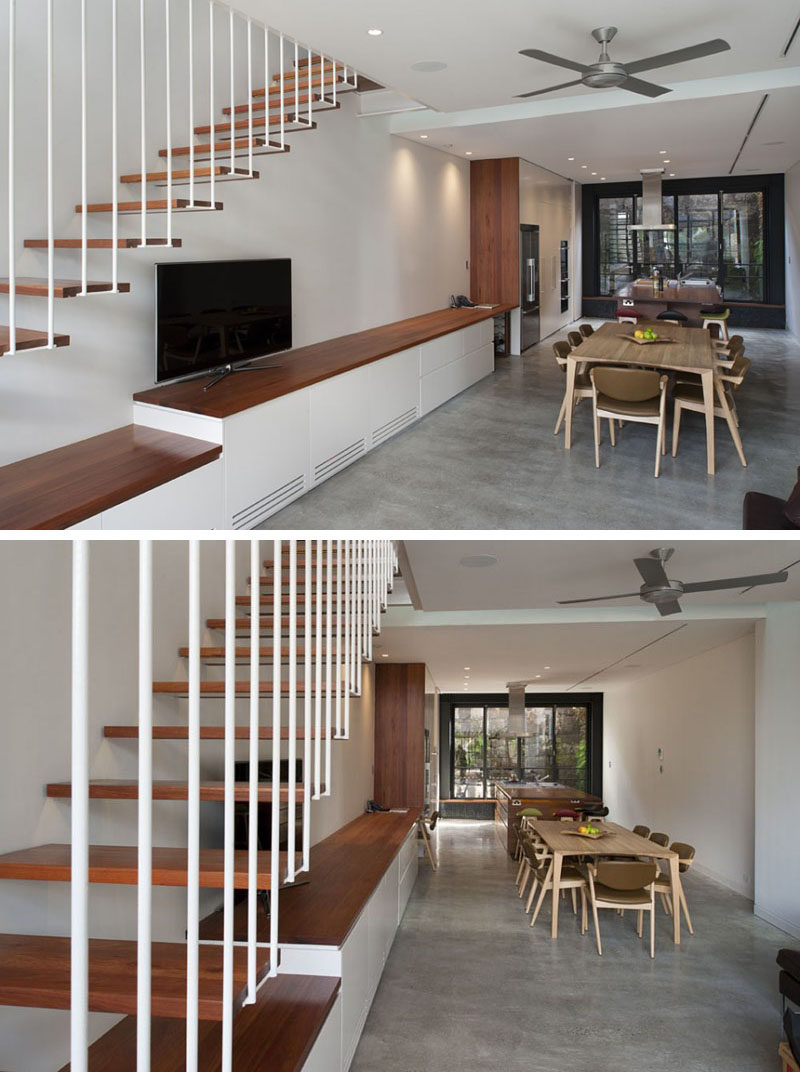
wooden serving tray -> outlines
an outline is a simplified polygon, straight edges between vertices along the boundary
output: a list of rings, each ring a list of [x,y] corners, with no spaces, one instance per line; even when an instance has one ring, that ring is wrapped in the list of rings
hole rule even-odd
[[[661,336],[655,339],[642,338],[640,339],[630,334],[620,334],[618,337],[634,343],[640,345],[667,343],[673,343],[675,340],[669,337]]]
[[[596,840],[602,837],[609,835],[610,831],[602,831],[596,834],[582,834],[576,829],[567,829],[560,831],[560,833],[573,836],[585,838],[591,840]]]

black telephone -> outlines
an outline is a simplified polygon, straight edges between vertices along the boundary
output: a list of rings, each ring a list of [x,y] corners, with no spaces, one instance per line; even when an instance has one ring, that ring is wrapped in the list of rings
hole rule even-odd
[[[373,800],[368,800],[366,807],[366,813],[381,812],[387,812],[390,810],[387,808],[382,806],[377,802]]]
[[[468,307],[471,308],[476,306],[466,295],[450,295],[450,308]]]

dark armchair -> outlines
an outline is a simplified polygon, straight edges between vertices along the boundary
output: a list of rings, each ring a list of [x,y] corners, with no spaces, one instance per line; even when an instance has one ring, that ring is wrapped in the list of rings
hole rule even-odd
[[[800,468],[798,468],[798,479],[788,498],[784,500],[759,492],[747,491],[743,503],[743,530],[793,530],[800,529]]]

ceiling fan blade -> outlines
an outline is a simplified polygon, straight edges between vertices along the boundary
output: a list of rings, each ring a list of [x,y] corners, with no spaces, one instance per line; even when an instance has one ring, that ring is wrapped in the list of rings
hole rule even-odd
[[[554,65],[566,68],[584,74],[588,69],[586,65],[536,49],[519,50],[521,55]]]
[[[795,566],[800,565],[800,559],[791,563],[784,567],[782,572],[786,570],[786,572]],[[743,594],[749,591],[757,585],[751,585],[744,589]]]
[[[625,68],[631,74],[652,70],[716,54],[730,49],[730,45],[722,39],[714,39],[696,45],[653,56],[631,63],[626,63]]]
[[[715,581],[702,582],[683,584],[684,593],[715,591],[729,589],[761,586],[785,582],[788,578],[788,572],[784,570],[776,573],[722,579]]]
[[[620,88],[651,98],[656,98],[672,91],[673,90],[636,78],[629,77],[619,85]]]
[[[659,602],[655,604],[661,616],[666,616],[681,613],[682,609],[677,599],[665,602]]]
[[[649,557],[634,559],[634,563],[643,579],[644,583],[649,586],[665,586],[669,585],[669,580],[664,570],[662,562],[655,558]]]
[[[515,95],[519,98],[528,98],[543,94],[549,93],[557,90],[582,84],[582,79],[577,80],[550,87],[546,89]]]
[[[631,598],[640,594],[637,590],[636,592],[616,594],[599,597],[594,597],[586,599],[578,599],[562,601],[557,601],[559,605],[564,605],[573,604],[594,602],[620,598]]]

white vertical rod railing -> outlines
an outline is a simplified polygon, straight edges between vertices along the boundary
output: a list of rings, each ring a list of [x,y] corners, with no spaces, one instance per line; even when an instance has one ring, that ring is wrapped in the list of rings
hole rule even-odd
[[[210,211],[214,211],[215,201],[216,134],[214,92],[214,0],[209,0],[209,98],[210,124]]]
[[[146,197],[147,193],[146,184],[146,39],[145,0],[140,0],[140,110],[141,114],[140,131],[140,167],[141,171],[140,180],[141,212],[140,216],[141,234],[140,238],[141,246],[145,247],[147,242]]]
[[[357,544],[357,640],[356,665],[356,695],[361,695],[361,676],[360,665],[364,655],[364,601],[363,597],[364,589],[364,540],[358,539]]]
[[[325,787],[324,796],[331,796],[331,755],[333,682],[332,684],[333,654],[333,555],[334,541],[328,538],[325,543],[327,553],[326,574],[326,640],[325,663],[325,776],[324,781]]]
[[[323,543],[320,539],[315,544],[316,566],[316,631],[315,672],[315,695],[314,724],[315,747],[314,754],[314,799],[319,799],[321,795],[321,753],[322,699],[323,609]]]
[[[88,182],[87,115],[87,66],[88,62],[87,45],[87,31],[86,0],[81,0],[81,194],[82,210],[81,233],[81,295],[87,294],[88,273],[88,214],[87,207],[88,199],[87,186]]]
[[[137,1045],[136,1072],[149,1072],[151,1044],[151,960],[152,924],[152,878],[153,688],[153,649],[152,634],[153,612],[153,581],[152,540],[139,540],[139,581],[138,754],[138,831],[137,874],[137,998],[136,1021]]]
[[[248,797],[248,899],[247,904],[248,980],[246,1004],[254,1004],[257,992],[257,929],[258,907],[258,767],[260,732],[260,696],[259,689],[260,667],[260,543],[255,537],[251,542],[250,568],[251,580],[250,603],[250,693],[249,702]]]
[[[222,1072],[231,1072],[233,1044],[234,956],[234,811],[236,682],[235,678],[236,642],[236,586],[235,567],[236,542],[229,537],[225,542],[225,633],[224,688],[224,762],[223,849],[224,865],[223,888],[223,961],[221,1066]]]
[[[198,1072],[198,1034],[199,1024],[198,1007],[199,985],[199,910],[200,884],[199,865],[200,833],[200,656],[201,625],[200,606],[200,542],[192,539],[189,545],[189,656],[187,794],[187,996],[186,1019],[186,1072]]]
[[[332,61],[332,96],[334,107],[337,102],[337,63],[334,58]]]
[[[189,197],[190,205],[194,207],[195,189],[195,179],[194,175],[195,155],[194,110],[194,0],[188,0],[188,110],[189,132]]]
[[[173,207],[172,203],[173,183],[172,126],[171,81],[171,42],[170,35],[171,29],[170,8],[171,0],[165,0],[165,42],[166,76],[165,98],[166,116],[167,166],[167,185],[166,242],[167,246],[172,247],[173,241]]]
[[[285,150],[285,84],[284,61],[284,35],[281,33],[279,37],[279,44],[280,104],[280,139],[281,149]],[[269,83],[268,81],[264,91],[267,95],[267,103],[269,94]],[[269,111],[267,108],[267,132],[269,132]]]
[[[352,695],[357,695],[357,674],[356,670],[358,650],[358,585],[357,581],[358,573],[358,540],[353,539],[351,543],[350,559],[351,563],[351,637],[350,660],[350,690]]]
[[[279,869],[280,815],[281,793],[280,779],[281,755],[281,650],[282,628],[281,602],[282,582],[282,540],[273,540],[274,579],[273,584],[273,630],[272,735],[272,759],[271,782],[272,786],[270,858],[271,864],[270,899],[270,957],[269,972],[270,976],[276,975],[278,970],[278,909],[280,878]]]
[[[343,735],[342,702],[342,686],[344,665],[343,650],[343,614],[344,610],[343,601],[343,563],[344,543],[340,538],[336,543],[336,622],[335,645],[335,705],[336,737],[340,739]]]
[[[288,860],[287,881],[291,882],[295,879],[296,823],[296,799],[297,721],[297,546],[297,540],[292,538],[289,542],[289,687],[288,734],[289,797],[287,811],[287,856]]]
[[[310,818],[311,792],[311,755],[312,731],[311,727],[312,673],[313,646],[312,639],[312,564],[309,543],[307,539],[304,543],[304,578],[305,582],[304,603],[304,718],[303,722],[304,750],[303,771],[304,777],[303,824],[303,858],[302,871],[308,871],[310,866]]]
[[[248,86],[247,90],[248,96],[248,163],[249,173],[252,178],[253,174],[253,81],[252,70],[253,66],[252,57],[252,21],[249,17],[247,20],[247,65],[248,71],[247,82]]]
[[[89,544],[81,539],[73,542],[72,571],[72,613],[71,752],[71,905],[70,1036],[71,1068],[76,1072],[88,1072],[89,941],[89,764],[88,719],[89,637],[88,629],[89,599]]]
[[[232,7],[229,11],[229,35],[230,99],[230,167],[232,175],[235,169],[236,110],[235,101],[235,59],[234,28],[234,13]]]
[[[351,626],[352,618],[351,593],[352,561],[352,541],[348,539],[344,541],[345,550],[344,563],[345,574],[344,579],[344,605],[345,609],[344,632],[345,637],[344,660],[344,735],[346,739],[349,735],[350,699],[352,684],[351,652],[352,646]]]
[[[311,126],[313,121],[313,54],[311,49],[307,47],[308,79],[308,125]]]
[[[54,60],[53,43],[53,0],[47,0],[47,171],[47,205],[48,265],[48,310],[47,314],[48,332],[48,347],[52,348],[54,344],[54,193],[53,168],[53,106],[54,102],[53,71]]]
[[[16,0],[9,0],[8,51],[8,140],[7,144],[8,166],[8,229],[9,295],[8,307],[9,321],[9,337],[8,354],[16,354],[16,262],[15,239],[15,143],[16,51]]]
[[[298,42],[294,41],[294,75],[295,97],[294,122],[299,124],[299,49]]]
[[[118,158],[118,32],[118,0],[112,0],[111,18],[112,22],[111,77],[111,95],[112,129],[111,144],[112,244],[111,264],[112,272],[112,291],[118,292],[119,239]]]
[[[373,639],[375,624],[375,603],[374,599],[375,583],[375,553],[376,541],[370,540],[368,544],[367,571],[367,588],[366,592],[367,606],[367,662],[372,660]]]

